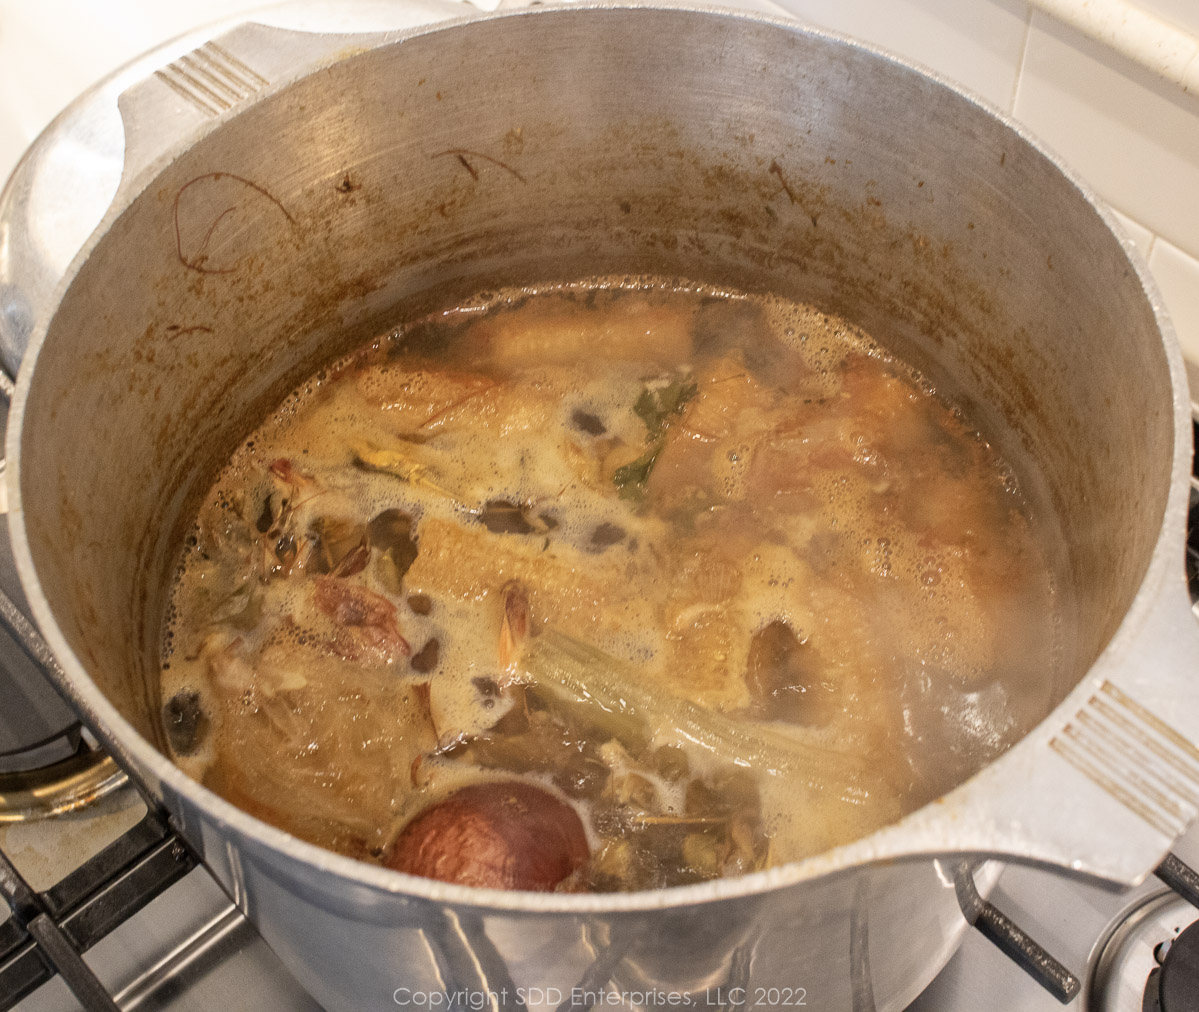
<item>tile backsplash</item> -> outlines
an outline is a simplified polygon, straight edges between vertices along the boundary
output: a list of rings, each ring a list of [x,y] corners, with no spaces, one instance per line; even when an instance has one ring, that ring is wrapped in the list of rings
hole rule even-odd
[[[774,0],[774,4],[802,21],[859,38],[924,65],[959,83],[1020,120],[1096,188],[1150,264],[1176,325],[1184,352],[1199,374],[1199,99],[1020,0]],[[45,0],[38,4],[0,0],[0,178],[7,175],[23,148],[63,104],[113,67],[162,39],[197,24],[263,6],[252,0],[185,0],[167,5],[144,0],[114,0],[101,6],[87,0]],[[1143,10],[1199,36],[1198,0],[1137,0]],[[771,7],[770,0],[741,0],[741,6]],[[479,6],[509,5],[512,0],[479,0]]]
[[[1139,6],[1161,18],[1193,33],[1199,34],[1199,5],[1193,0],[1138,0]]]

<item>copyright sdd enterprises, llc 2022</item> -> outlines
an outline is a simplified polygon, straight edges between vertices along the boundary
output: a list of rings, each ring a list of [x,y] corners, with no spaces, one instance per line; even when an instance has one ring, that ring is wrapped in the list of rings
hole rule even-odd
[[[517,1002],[529,1009],[547,1005],[556,1008],[567,1002],[574,1007],[602,1008],[612,1006],[735,1010],[753,1008],[775,1009],[807,1006],[808,992],[802,987],[731,987],[709,987],[701,991],[689,992],[652,989],[646,990],[588,989],[578,986],[569,990],[553,987],[519,987],[494,990],[424,990],[401,987],[393,991],[393,1000],[398,1007],[431,1012],[475,1012],[506,1007]]]

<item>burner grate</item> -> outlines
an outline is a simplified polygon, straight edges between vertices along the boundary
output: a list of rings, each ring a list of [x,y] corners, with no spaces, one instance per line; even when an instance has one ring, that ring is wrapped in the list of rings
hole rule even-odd
[[[151,811],[134,827],[57,884],[42,893],[35,893],[0,850],[0,889],[15,915],[0,925],[0,1012],[5,1012],[58,972],[87,1008],[115,1008],[80,955],[194,868],[197,860],[156,812]]]

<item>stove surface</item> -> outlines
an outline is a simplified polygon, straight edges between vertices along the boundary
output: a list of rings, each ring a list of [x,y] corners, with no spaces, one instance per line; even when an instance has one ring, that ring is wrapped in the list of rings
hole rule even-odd
[[[197,868],[88,952],[87,961],[121,1009],[160,1012],[209,1012],[213,1009],[254,1009],[258,1012],[318,1012],[319,1006],[307,996],[203,868]],[[1011,866],[990,898],[1083,980],[1083,992],[1068,1006],[1081,1012],[1160,1012],[1142,1003],[1147,975],[1160,964],[1153,954],[1199,918],[1199,913],[1155,879],[1131,891],[1110,890],[1045,871]],[[953,960],[906,1012],[1049,1012],[1063,1007],[979,933],[972,930]],[[131,790],[100,803],[98,811],[58,821],[79,835],[81,823],[106,823],[109,831],[141,814],[141,800]],[[68,1012],[82,1007],[58,977],[15,1006],[18,1012]],[[1107,965],[1098,959],[1104,942],[1130,916],[1146,931]],[[24,850],[38,851],[48,830],[25,826],[24,834],[0,834],[0,844],[17,860]],[[1193,832],[1174,849],[1190,863],[1199,864],[1199,832]],[[819,997],[812,995],[811,1008],[820,1009]],[[1178,1012],[1193,1012],[1194,1006],[1181,1005]]]
[[[1082,993],[1066,1007],[1084,1012],[1143,1012],[1142,1000],[1148,974],[1155,964],[1153,950],[1199,919],[1199,912],[1153,877],[1134,890],[1117,890],[1040,869],[1008,866],[990,898],[992,903],[1014,920],[1083,981]],[[1064,1008],[977,931],[972,931],[951,961],[907,1012],[971,1012],[983,1008],[997,1012],[1047,1012]],[[1149,960],[1121,962],[1116,968],[1101,967],[1100,958],[1107,936],[1146,906],[1161,914],[1139,938]],[[1199,862],[1199,830],[1194,829],[1174,847],[1174,853],[1191,866]],[[1185,1006],[1178,1012],[1194,1012]]]
[[[305,993],[203,867],[195,868],[86,953],[86,962],[121,1009],[203,1012],[216,1008],[316,1012],[320,1007]],[[1172,944],[1191,924],[1199,924],[1199,912],[1153,876],[1138,888],[1121,891],[1041,869],[1009,866],[990,895],[990,902],[1010,917],[1082,981],[1082,991],[1068,1007],[1087,1012],[1195,1012],[1195,1006],[1178,999],[1154,1006],[1143,1001],[1151,972],[1183,994],[1199,1000],[1199,978],[1195,978],[1197,945],[1187,945],[1170,957]],[[79,811],[48,820],[0,825],[0,847],[34,889],[45,890],[143,820],[147,810],[136,790],[128,786]],[[1048,1012],[1064,1007],[978,931],[970,931],[949,964],[906,1012]],[[15,1006],[18,1012],[65,1012],[83,1007],[57,976]],[[1188,865],[1199,867],[1198,826],[1176,844],[1173,852]],[[1194,927],[1188,941],[1199,942],[1199,927]],[[820,1009],[819,995],[811,995],[810,1007]]]

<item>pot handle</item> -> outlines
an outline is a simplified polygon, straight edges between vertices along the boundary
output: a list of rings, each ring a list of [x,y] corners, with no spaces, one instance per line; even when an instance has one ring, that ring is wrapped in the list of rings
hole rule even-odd
[[[1085,678],[1050,717],[1008,753],[941,800],[926,807],[883,834],[881,856],[895,857],[953,851],[1008,861],[1052,866],[1080,875],[1132,886],[1151,874],[1199,813],[1199,624],[1173,569],[1163,579],[1155,604],[1131,615]]]
[[[48,321],[59,282],[102,222],[120,212],[152,166],[172,158],[269,87],[355,52],[386,44],[407,30],[479,12],[466,0],[361,0],[334,2],[299,0],[254,13],[253,23],[239,17],[183,35],[132,61],[100,82],[66,108],[26,151],[0,195],[0,366],[14,377],[32,335]]]
[[[402,3],[358,2],[351,4],[292,3],[277,12],[255,13],[254,18],[194,45],[163,51],[151,72],[119,94],[118,105],[124,129],[125,147],[119,198],[126,187],[137,187],[138,178],[148,169],[176,155],[215,127],[223,118],[273,86],[296,79],[354,53],[363,52],[396,40],[403,31],[478,12],[465,0],[406,0]]]

